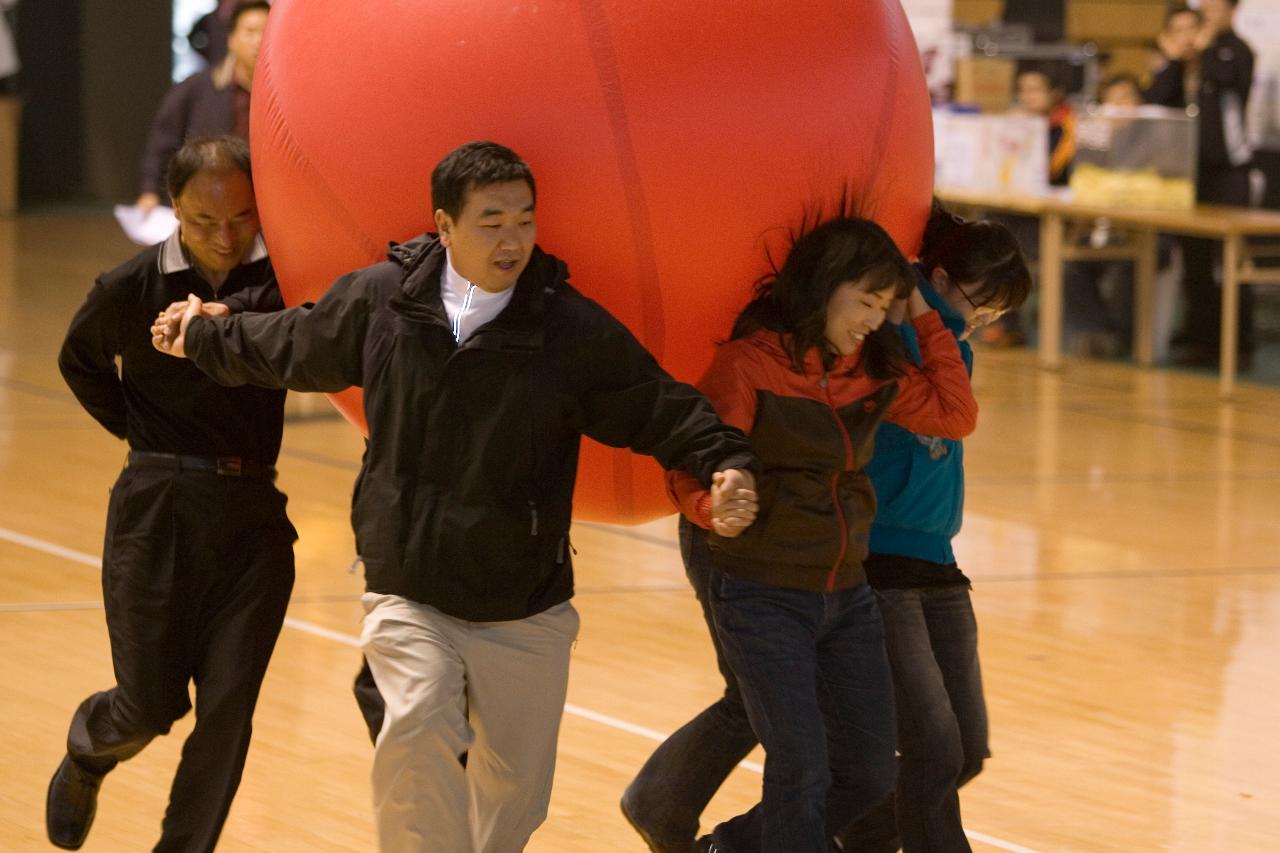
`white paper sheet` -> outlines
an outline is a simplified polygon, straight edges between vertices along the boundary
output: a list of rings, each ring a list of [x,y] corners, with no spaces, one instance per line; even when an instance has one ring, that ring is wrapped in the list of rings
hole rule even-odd
[[[148,212],[143,212],[139,207],[131,205],[115,205],[114,215],[129,239],[136,244],[146,246],[153,245],[164,241],[171,235],[177,226],[177,221],[171,208],[166,206],[157,206]]]

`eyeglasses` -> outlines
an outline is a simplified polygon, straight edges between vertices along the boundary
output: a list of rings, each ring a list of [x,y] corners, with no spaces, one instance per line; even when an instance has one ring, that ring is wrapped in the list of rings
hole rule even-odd
[[[975,327],[993,322],[1008,312],[1009,308],[994,308],[988,305],[981,305],[975,302],[961,285],[951,280],[952,287],[961,294],[964,299],[974,310],[970,325]]]

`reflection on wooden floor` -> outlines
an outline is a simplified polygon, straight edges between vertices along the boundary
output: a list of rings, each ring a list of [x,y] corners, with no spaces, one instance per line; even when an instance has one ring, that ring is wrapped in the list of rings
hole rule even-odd
[[[1035,370],[1029,353],[980,352],[976,380],[982,411],[979,433],[969,443],[968,519],[957,550],[975,586],[995,756],[962,796],[966,821],[979,851],[1274,851],[1280,845],[1280,390],[1246,389],[1232,406],[1217,403],[1214,380],[1079,361],[1052,375]],[[97,274],[132,253],[108,219],[50,214],[0,223],[0,717],[0,850],[43,850],[43,799],[48,778],[60,759],[70,714],[84,696],[113,683],[96,566],[108,489],[125,452],[78,408],[56,373],[55,354],[70,317]],[[295,418],[286,431],[281,480],[300,534],[295,598],[262,694],[248,766],[220,848],[229,851],[368,851],[374,849],[368,780],[371,751],[348,688],[357,666],[360,578],[346,570],[354,555],[346,506],[361,442],[341,419]],[[670,732],[713,698],[718,681],[696,604],[684,581],[669,519],[636,529],[581,525],[575,532],[582,631],[575,658],[550,817],[529,847],[535,851],[643,850],[617,813],[617,796],[664,732]],[[154,842],[187,720],[107,778],[88,851],[135,851]],[[743,768],[728,783],[706,816],[712,822],[750,804],[758,794],[759,774]]]

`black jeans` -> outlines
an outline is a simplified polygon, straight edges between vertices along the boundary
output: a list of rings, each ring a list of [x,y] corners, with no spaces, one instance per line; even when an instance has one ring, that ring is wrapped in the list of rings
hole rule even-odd
[[[196,725],[184,745],[156,851],[208,851],[214,848],[241,776],[251,736],[251,722],[260,686],[282,624],[294,580],[293,543],[297,534],[285,515],[285,497],[268,481],[197,472],[125,468],[113,488],[109,504],[103,564],[104,603],[117,685],[87,698],[73,715],[67,749],[78,766],[102,774],[134,755],[190,710],[189,683],[195,683]]]
[[[977,629],[968,587],[962,583],[935,587],[876,590],[885,629],[885,640],[894,680],[898,719],[899,772],[895,795],[839,836],[845,850],[878,853],[897,850],[900,842],[891,832],[895,819],[904,853],[952,853],[971,850],[962,828],[957,788],[979,774],[988,755],[988,722],[977,651]]]
[[[736,679],[725,659],[713,621],[708,598],[711,564],[707,532],[682,517],[679,524],[679,539],[687,577],[693,587],[716,652],[717,664],[726,685],[722,696],[665,740],[647,761],[624,793],[623,801],[629,815],[657,839],[666,842],[692,841],[698,833],[700,814],[733,769],[757,744]]]
[[[711,608],[724,653],[737,679],[752,727],[766,751],[762,802],[745,814],[718,825],[713,834],[718,847],[728,853],[820,853],[829,849],[836,832],[880,804],[893,788],[895,772],[894,700],[881,617],[872,591],[866,583],[832,592],[798,590],[749,581],[713,570],[710,586]]]

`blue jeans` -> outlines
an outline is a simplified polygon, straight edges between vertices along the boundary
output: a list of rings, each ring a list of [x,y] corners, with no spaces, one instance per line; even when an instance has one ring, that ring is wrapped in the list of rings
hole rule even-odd
[[[977,652],[977,629],[968,587],[962,584],[910,589],[881,589],[876,592],[884,622],[886,644],[894,680],[898,714],[898,748],[901,753],[896,794],[840,835],[845,849],[872,853],[898,850],[899,840],[884,833],[896,821],[904,853],[953,853],[971,850],[962,828],[957,789],[980,772],[988,753],[988,722]]]
[[[631,819],[657,839],[666,843],[692,842],[698,834],[700,814],[735,766],[754,748],[758,740],[752,730],[736,680],[726,661],[712,619],[708,595],[711,562],[707,532],[681,517],[679,528],[679,541],[687,575],[699,602],[716,651],[717,663],[726,685],[723,696],[667,738],[646,762],[623,795],[623,805]]]
[[[709,583],[709,601],[725,658],[737,679],[752,727],[766,751],[762,802],[749,811],[716,827],[713,838],[724,853],[821,853],[830,849],[833,834],[881,803],[892,789],[896,772],[893,691],[881,619],[872,591],[866,584],[830,593],[803,591],[752,582],[713,570]]]

